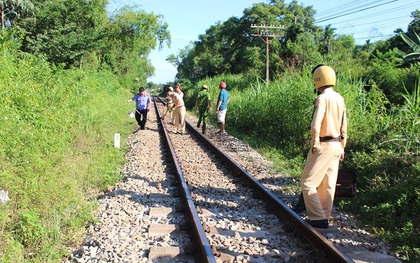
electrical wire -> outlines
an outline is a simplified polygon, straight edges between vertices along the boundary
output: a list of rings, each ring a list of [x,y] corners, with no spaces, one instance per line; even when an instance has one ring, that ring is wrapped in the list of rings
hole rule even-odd
[[[398,21],[402,20],[403,19],[407,19],[407,16],[398,16],[400,17],[389,18],[382,20],[375,21],[366,23],[356,24],[351,24],[351,26],[336,27],[338,28],[336,29],[343,29],[353,27],[359,27],[368,25],[375,24],[383,22]],[[350,23],[352,21],[347,20],[347,21],[340,22],[338,23],[334,23],[334,25],[346,23]],[[357,21],[361,21],[359,20],[357,19]]]
[[[322,11],[316,14],[316,16],[324,16],[324,14],[325,12],[325,15],[330,15],[335,13],[333,12],[337,12],[337,10],[340,10],[340,12],[345,8],[349,8],[360,3],[360,2],[364,3],[366,1],[364,0],[354,0],[356,1],[351,1],[338,6],[335,6],[329,9],[325,10]]]
[[[387,0],[375,0],[372,2],[360,0],[358,1],[353,1],[346,3],[343,4],[321,12],[315,15],[319,17],[318,20],[322,20],[332,16],[342,15],[342,14],[355,11],[359,9],[367,7],[373,4],[376,4]],[[325,14],[326,15],[322,15],[320,14]]]
[[[389,38],[395,36],[395,34],[389,34],[388,35],[376,36],[364,37],[356,38],[353,39],[357,40],[368,40],[372,39],[385,38],[383,39]]]
[[[386,4],[387,4],[398,1],[399,0],[391,0],[391,1],[384,3],[368,7],[356,10],[357,11],[354,11],[331,17],[323,19],[317,20],[316,23],[319,23],[335,19],[341,17],[356,13],[360,12],[377,7],[382,6]]]
[[[401,6],[395,8],[391,8],[386,10],[381,10],[383,11],[376,12],[372,15],[369,16],[367,15],[362,16],[351,19],[351,20],[352,21],[356,20],[359,21],[368,19],[372,19],[372,16],[378,17],[383,15],[391,13],[393,14],[399,11],[413,7],[419,6],[417,5],[420,4],[420,1],[417,2]],[[334,25],[351,22],[349,20],[346,20],[342,21],[334,22]]]
[[[357,5],[353,5],[350,3],[348,4],[344,7],[339,6],[334,8],[334,10],[333,10],[328,13],[324,15],[318,14],[317,16],[317,20],[322,20],[327,19],[331,17],[340,16],[347,13],[354,12],[359,11],[357,10],[368,8],[374,5],[382,4],[384,4],[380,2],[386,1],[390,1],[388,0],[373,0],[375,1],[369,0],[371,1],[364,1],[361,3],[357,3]],[[395,0],[393,1],[397,1],[399,0]]]
[[[368,25],[377,24],[381,31],[386,28],[390,28],[392,26],[399,25],[407,20],[407,26],[412,19],[410,15],[394,17],[388,17],[387,19],[372,21],[375,17],[379,17],[390,13],[394,14],[397,12],[401,14],[399,11],[414,7],[416,8],[419,5],[420,1],[417,2],[400,5],[396,7],[391,7],[385,10],[375,11],[378,7],[399,1],[399,0],[388,1],[386,0],[364,1],[362,5],[361,2],[356,0],[328,9],[318,14],[326,14],[330,12],[329,16],[324,15],[321,19],[316,19],[315,22],[317,24],[347,16],[353,14],[364,12],[364,15],[360,15],[357,17],[332,23],[332,28],[334,28],[335,32],[346,31],[346,29],[352,28],[359,29]],[[380,33],[379,29],[375,27],[370,27],[370,28],[352,32],[351,35],[360,35],[365,33],[371,35]],[[362,39],[370,39],[391,36],[395,36],[395,34],[389,34],[391,35],[386,35],[371,37],[373,36],[360,38],[361,37],[354,38],[355,40]],[[340,27],[334,27],[336,25],[345,23],[350,24]],[[367,19],[371,20],[372,22],[362,23],[360,22]],[[371,10],[371,12],[366,15],[366,10]],[[356,24],[352,24],[354,22],[359,22]],[[372,33],[373,30],[377,33]],[[398,28],[395,26],[394,30]]]

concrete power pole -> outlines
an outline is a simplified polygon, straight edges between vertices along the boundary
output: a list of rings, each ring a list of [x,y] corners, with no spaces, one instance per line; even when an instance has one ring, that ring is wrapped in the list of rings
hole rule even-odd
[[[266,83],[269,84],[269,45],[272,40],[272,39],[280,37],[281,36],[277,33],[280,29],[281,30],[285,28],[283,26],[263,25],[257,25],[253,24],[252,23],[251,28],[255,28],[257,29],[257,33],[256,34],[252,34],[252,36],[257,36],[261,38],[266,45]]]

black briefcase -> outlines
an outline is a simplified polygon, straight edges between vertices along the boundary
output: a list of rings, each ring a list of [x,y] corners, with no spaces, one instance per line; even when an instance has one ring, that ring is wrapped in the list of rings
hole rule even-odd
[[[337,181],[336,186],[335,197],[338,198],[350,197],[354,197],[356,196],[357,184],[357,172],[355,169],[351,169],[341,168],[343,169],[339,169]]]

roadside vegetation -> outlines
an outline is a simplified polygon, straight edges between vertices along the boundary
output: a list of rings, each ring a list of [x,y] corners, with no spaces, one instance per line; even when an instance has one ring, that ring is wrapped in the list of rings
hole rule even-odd
[[[46,262],[60,259],[66,252],[66,245],[72,245],[83,233],[82,229],[87,223],[95,221],[90,211],[96,206],[91,200],[99,190],[116,183],[119,179],[119,168],[124,160],[121,150],[113,148],[113,137],[115,132],[120,132],[125,139],[130,129],[126,112],[122,106],[127,93],[118,83],[112,74],[104,72],[82,72],[78,70],[55,70],[41,58],[27,56],[23,59],[15,57],[14,61],[0,57],[1,64],[0,79],[3,87],[0,91],[1,103],[0,140],[0,188],[8,190],[10,201],[0,208],[0,253],[2,262],[23,262],[27,260],[38,262]]]
[[[8,192],[9,202],[0,205],[0,262],[58,262],[83,241],[85,227],[96,220],[92,215],[97,194],[120,180],[119,168],[124,161],[124,142],[135,122],[127,117],[132,106],[124,103],[140,85],[160,89],[161,84],[145,82],[154,70],[147,57],[151,50],[171,44],[168,26],[159,15],[149,14],[136,7],[127,7],[107,15],[105,0],[83,1],[78,0],[60,1],[11,1],[1,1],[2,26],[0,33],[0,189]],[[195,43],[167,59],[179,68],[176,80],[184,87],[186,103],[192,109],[196,95],[202,84],[208,84],[214,103],[217,97],[219,81],[226,81],[232,97],[227,116],[227,131],[247,142],[276,163],[278,170],[299,179],[309,147],[309,129],[315,96],[310,72],[313,66],[322,63],[332,66],[338,73],[337,89],[346,99],[349,122],[349,138],[344,166],[358,171],[358,196],[337,202],[340,207],[355,214],[363,225],[388,242],[400,259],[409,262],[420,262],[420,215],[420,79],[419,54],[420,10],[412,12],[413,20],[405,30],[396,28],[395,35],[386,40],[356,45],[352,36],[337,35],[330,26],[323,28],[314,25],[314,8],[301,6],[295,0],[288,4],[280,0],[271,0],[245,9],[242,17],[233,17],[210,27]],[[265,80],[265,44],[250,33],[250,24],[280,25],[285,27],[282,37],[273,41],[270,47],[270,83]],[[113,148],[113,135],[121,133],[122,149]],[[296,185],[290,185],[290,191],[300,192]]]
[[[125,102],[140,85],[146,85],[146,78],[154,71],[146,56],[151,49],[170,41],[170,35],[160,17],[134,8],[125,8],[108,17],[105,8],[106,1],[45,1],[0,1],[2,20],[0,36],[0,189],[8,192],[8,202],[0,204],[0,262],[59,262],[74,249],[81,246],[87,225],[96,221],[92,212],[97,207],[96,198],[101,192],[113,186],[121,179],[120,168],[124,162],[125,140],[134,127],[134,121],[127,116],[133,106]],[[121,133],[121,149],[114,148],[114,133]]]

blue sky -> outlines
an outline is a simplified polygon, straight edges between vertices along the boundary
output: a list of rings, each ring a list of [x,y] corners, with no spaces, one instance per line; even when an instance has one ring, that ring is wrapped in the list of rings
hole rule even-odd
[[[269,2],[264,0],[136,0],[109,0],[108,11],[127,5],[136,5],[148,13],[162,14],[164,21],[168,23],[172,38],[170,48],[166,47],[161,50],[153,50],[149,57],[155,69],[155,74],[147,80],[156,83],[165,83],[175,80],[176,68],[165,60],[171,54],[178,54],[179,50],[197,40],[200,34],[204,34],[206,29],[218,22],[222,22],[233,16],[241,17],[244,9],[250,7],[255,3]],[[349,34],[354,36],[358,44],[363,44],[369,38],[372,42],[390,37],[395,29],[400,28],[406,31],[408,23],[412,22],[411,12],[420,8],[420,0],[342,0],[336,1],[314,0],[297,1],[304,6],[313,6],[317,13],[315,17],[321,27],[329,24],[336,29],[336,34]],[[286,0],[289,4],[291,0]]]

